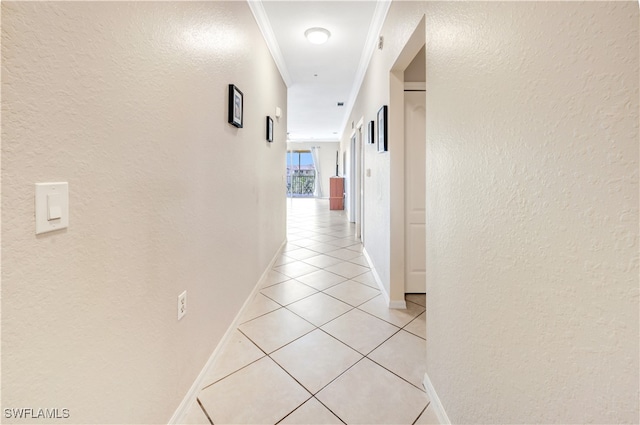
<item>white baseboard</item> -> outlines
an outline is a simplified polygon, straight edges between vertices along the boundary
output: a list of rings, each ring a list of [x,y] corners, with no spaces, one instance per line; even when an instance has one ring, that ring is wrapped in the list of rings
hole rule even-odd
[[[364,247],[363,249],[363,254],[370,266],[372,274],[389,308],[396,309],[406,309],[406,302],[403,300],[391,301],[390,296],[386,289],[382,283],[381,279],[375,268],[371,259],[368,253]]]
[[[392,309],[405,309],[407,308],[406,303],[407,302],[403,300],[399,300],[393,301],[389,300],[388,303],[389,308]]]
[[[212,353],[205,365],[180,404],[169,421],[168,425],[175,425],[182,424],[190,408],[195,401],[202,387],[202,383],[210,368],[218,357],[220,353],[230,339],[234,331],[238,326],[241,319],[247,307],[262,286],[273,266],[279,257],[286,243],[286,239],[281,245],[260,278],[229,327]]]
[[[450,425],[451,422],[443,407],[441,402],[429,378],[427,373],[425,373],[423,381],[423,385],[430,399],[430,403],[438,419],[440,424],[446,425]]]
[[[365,248],[363,248],[362,253],[370,266],[371,272],[387,304],[389,304],[390,298],[388,293],[386,289],[382,283],[381,279],[374,266],[369,254]]]

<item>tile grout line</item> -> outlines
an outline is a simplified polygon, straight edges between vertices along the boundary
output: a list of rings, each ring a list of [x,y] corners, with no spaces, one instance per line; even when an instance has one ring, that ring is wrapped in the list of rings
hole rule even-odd
[[[378,348],[381,346],[378,346],[368,354],[365,357],[378,366],[384,369],[398,378],[402,380],[410,385],[415,388],[426,394],[426,392],[424,389],[417,386],[409,381],[405,378],[399,375],[395,372],[389,369],[383,365],[377,362],[373,359],[369,357],[370,354]],[[391,336],[393,337],[395,334]],[[385,341],[386,342],[389,340]]]
[[[329,411],[344,424],[347,425],[347,424],[340,416],[327,406],[320,400],[314,395],[313,398],[319,403],[323,406]]]
[[[282,418],[275,423],[275,425],[278,425],[288,417],[292,415],[293,413],[299,409],[310,400],[313,398],[314,398],[312,394],[308,399],[306,399],[303,403],[296,407]]]
[[[428,401],[427,404],[418,416],[412,423],[412,425],[416,425],[417,422],[424,413],[431,403],[429,399],[429,403]]]
[[[365,355],[363,356],[375,364],[397,377],[409,384],[413,387],[417,389],[426,394],[426,391],[415,385],[393,371],[382,365],[373,359],[368,356],[371,354],[387,342],[393,337],[402,331],[404,329],[400,328],[394,333],[374,348]]]
[[[199,406],[209,421],[211,425],[214,425],[213,421],[206,410],[202,404],[199,399],[199,397],[196,397],[196,402]]]
[[[399,326],[389,321],[379,317],[365,310],[360,309],[359,307],[360,307],[377,297],[378,296],[376,296],[363,303],[356,307],[360,311],[378,319],[397,327],[400,329],[402,329],[412,322],[417,318],[425,312],[422,312],[416,316],[411,319],[408,323],[402,326]]]
[[[353,308],[357,308],[361,305],[381,295],[382,294],[378,294],[364,301],[356,306],[338,298],[338,297],[326,292],[322,291],[320,292],[322,292],[326,295],[331,297],[335,299],[353,307]],[[326,289],[330,289],[338,285],[333,286]],[[345,282],[341,282],[341,283],[345,283],[346,281]]]
[[[252,361],[236,370],[235,370],[220,378],[200,389],[200,392],[220,382],[225,379],[226,379],[240,371],[248,367],[269,355],[252,340],[248,336],[238,329],[236,329],[261,351],[262,351],[264,355],[257,359]]]
[[[274,286],[288,282],[292,280],[296,281],[296,282],[306,286],[316,291],[317,292],[307,295],[306,295],[299,299],[290,302],[286,304],[283,304],[268,295],[261,292],[263,290],[260,290],[260,293],[264,296],[268,298],[278,304],[282,307],[286,307],[287,306],[315,295],[322,291],[318,291],[317,289],[310,286],[301,282],[296,279],[290,279],[290,280],[274,285],[272,286]]]

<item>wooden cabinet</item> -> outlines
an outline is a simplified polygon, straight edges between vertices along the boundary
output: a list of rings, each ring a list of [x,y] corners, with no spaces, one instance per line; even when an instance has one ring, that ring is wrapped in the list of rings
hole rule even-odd
[[[344,177],[330,177],[330,210],[344,210]]]

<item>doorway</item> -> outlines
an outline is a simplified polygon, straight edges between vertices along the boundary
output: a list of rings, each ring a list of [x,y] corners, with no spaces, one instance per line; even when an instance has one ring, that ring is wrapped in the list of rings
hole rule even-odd
[[[348,212],[349,222],[356,223],[356,174],[356,157],[355,153],[356,147],[356,134],[354,133],[351,137],[350,141],[349,150],[349,164],[347,176],[348,180]]]
[[[419,190],[425,192],[426,182],[425,173],[426,157],[417,158],[413,156],[426,151],[426,134],[420,134],[413,127],[426,121],[426,110],[423,104],[406,104],[408,99],[419,95],[405,95],[405,89],[413,90],[410,86],[418,82],[424,85],[425,79],[426,58],[424,54],[425,38],[425,18],[423,17],[406,43],[391,69],[389,76],[390,91],[389,102],[389,140],[399,141],[389,145],[390,159],[390,202],[392,207],[390,213],[390,275],[389,306],[393,308],[406,308],[405,293],[426,293],[426,283],[424,279],[426,275],[426,240],[424,234],[425,222],[413,218],[421,213],[424,217],[424,201],[426,193],[418,194]],[[414,73],[422,74],[422,78],[415,78]],[[419,183],[414,184],[413,179],[421,179]],[[416,117],[422,113],[421,119]]]
[[[356,126],[356,129],[352,138],[351,152],[352,162],[352,179],[353,184],[352,189],[354,204],[353,216],[355,224],[355,235],[356,239],[360,239],[362,242],[363,218],[363,163],[364,158],[363,153],[363,136],[362,129],[364,120],[362,117]]]
[[[424,84],[413,84],[405,83],[404,99],[405,143],[405,253],[405,293],[426,293],[426,244],[425,211],[426,189],[426,131],[425,127],[426,115],[426,100]]]
[[[287,186],[287,196],[291,198],[296,197],[313,197],[317,183],[316,180],[317,174],[312,156],[311,151],[307,150],[287,150],[287,166],[286,170]]]
[[[355,238],[362,241],[363,219],[364,214],[363,207],[363,162],[364,158],[363,151],[363,126],[364,118],[361,118],[356,126],[350,140],[349,151],[348,194],[348,213],[349,221],[355,224]]]
[[[359,143],[358,158],[358,166],[359,170],[358,174],[359,184],[358,214],[359,220],[356,231],[356,235],[364,247],[365,242],[365,222],[364,224],[365,216],[364,198],[365,196],[365,162],[364,147],[365,143],[363,131],[364,118],[361,118],[357,131]]]

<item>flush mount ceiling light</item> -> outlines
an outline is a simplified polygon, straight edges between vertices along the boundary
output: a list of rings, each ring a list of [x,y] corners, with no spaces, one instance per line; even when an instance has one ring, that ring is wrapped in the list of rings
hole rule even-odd
[[[316,28],[311,28],[305,31],[305,36],[311,43],[316,44],[322,44],[326,42],[330,37],[330,33],[326,28],[314,27]]]

